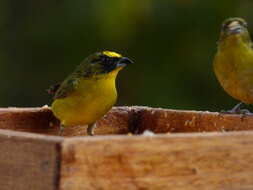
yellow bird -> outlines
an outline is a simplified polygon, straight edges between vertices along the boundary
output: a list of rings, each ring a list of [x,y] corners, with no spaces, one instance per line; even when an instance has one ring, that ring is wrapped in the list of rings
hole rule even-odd
[[[49,93],[54,94],[54,100],[51,106],[52,111],[56,118],[60,119],[61,125],[61,133],[65,127],[81,125],[88,125],[87,132],[90,135],[94,135],[95,122],[109,111],[115,103],[117,98],[117,93],[115,85],[115,80],[117,75],[120,70],[132,62],[129,58],[123,57],[119,54],[111,51],[104,51],[95,53],[87,57],[61,84],[53,86],[49,89]]]
[[[221,85],[228,94],[241,102],[235,106],[232,110],[228,111],[228,113],[247,113],[249,110],[241,110],[240,107],[242,103],[249,104],[253,103],[253,52],[251,39],[247,28],[247,24],[245,20],[241,18],[229,18],[223,22],[219,41],[218,42],[218,50],[213,63],[215,73],[217,78]]]

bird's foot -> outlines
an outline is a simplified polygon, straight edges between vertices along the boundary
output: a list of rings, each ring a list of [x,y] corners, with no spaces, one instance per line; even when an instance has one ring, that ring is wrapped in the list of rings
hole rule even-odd
[[[226,111],[225,110],[221,110],[221,112],[219,113],[226,114],[242,114],[247,115],[252,113],[248,110],[246,109],[241,109],[241,107],[243,103],[244,102],[241,102],[239,103],[230,110]]]
[[[221,110],[220,113],[223,114],[238,114],[249,115],[253,115],[253,113],[252,113],[247,109],[241,109],[237,111],[231,110],[226,110],[228,111],[224,110]]]
[[[89,136],[94,136],[94,129],[96,128],[96,124],[94,123],[89,125],[88,124],[87,133]]]
[[[235,107],[230,110],[226,111],[225,110],[221,110],[221,112],[219,113],[224,114],[238,114],[242,115],[241,117],[242,121],[246,116],[252,116],[253,114],[253,113],[252,113],[247,109],[241,109],[241,105],[244,103],[241,102],[239,103],[235,106]]]

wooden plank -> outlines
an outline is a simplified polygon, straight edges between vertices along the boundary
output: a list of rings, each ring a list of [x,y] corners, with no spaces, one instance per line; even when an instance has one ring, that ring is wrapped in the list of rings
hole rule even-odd
[[[0,111],[0,129],[6,129],[19,131],[36,133],[49,134],[57,134],[58,128],[57,130],[58,122],[54,116],[52,115],[51,110],[47,107],[43,107],[45,108],[1,108]]]
[[[176,110],[141,107],[135,106],[137,107],[114,107],[110,112],[97,122],[97,127],[95,131],[96,135],[113,134],[126,134],[132,132],[142,133],[146,130],[150,130],[156,133],[201,132],[216,131],[236,131],[253,130],[253,116],[242,117],[242,115],[238,115],[220,114],[216,112],[190,111]],[[14,108],[0,109],[0,129],[7,129],[19,131],[23,131],[51,135],[58,135],[59,129],[59,123],[47,106],[42,108]],[[67,127],[64,132],[64,136],[81,136],[86,135],[86,126]]]
[[[225,132],[223,133],[210,133],[184,134],[145,136],[109,136],[103,137],[71,138],[64,141],[62,149],[62,164],[60,190],[117,190],[121,189],[136,190],[162,190],[166,189],[183,190],[253,190],[253,132]]]
[[[156,133],[172,133],[185,132],[183,133],[190,132],[210,132],[221,131],[219,132],[228,131],[240,131],[253,130],[253,116],[246,116],[235,114],[222,114],[217,112],[199,111],[170,110],[166,109],[152,108],[146,108],[139,110],[138,119],[136,128],[138,129],[140,133],[144,132],[146,130],[150,130]]]
[[[15,132],[6,130],[0,130],[0,189],[3,190],[57,190],[59,185],[60,156],[60,143],[62,140],[62,138],[56,137],[49,137],[19,132]]]
[[[18,131],[37,133],[51,135],[59,135],[59,122],[53,115],[49,107],[43,107],[41,108],[0,108],[0,129],[6,129]],[[123,134],[128,132],[129,112],[130,109],[126,108],[119,108],[121,107],[112,109],[108,115],[104,116],[105,117],[98,122],[98,126],[96,130],[96,134]],[[64,130],[64,136],[81,136],[86,135],[86,130],[87,126],[77,126],[73,127],[69,127]]]

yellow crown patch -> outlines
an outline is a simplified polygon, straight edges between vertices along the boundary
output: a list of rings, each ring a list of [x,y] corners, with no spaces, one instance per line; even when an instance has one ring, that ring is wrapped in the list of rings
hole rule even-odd
[[[107,56],[112,57],[121,57],[123,56],[115,52],[109,51],[103,51],[102,53]]]

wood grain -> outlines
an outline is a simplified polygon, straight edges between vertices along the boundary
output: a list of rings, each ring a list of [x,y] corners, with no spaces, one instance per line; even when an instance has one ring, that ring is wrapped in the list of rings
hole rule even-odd
[[[163,133],[194,132],[229,131],[236,131],[253,130],[253,116],[249,116],[221,114],[216,112],[196,111],[190,111],[176,110],[142,107],[134,106],[136,107],[115,107],[106,115],[97,122],[97,127],[95,131],[95,135],[116,134],[125,134],[132,132],[141,134],[146,130],[150,130],[156,133]],[[4,108],[0,109],[0,129],[6,129],[52,135],[59,135],[59,122],[53,115],[49,107],[45,107],[43,108]],[[67,127],[64,132],[64,136],[81,136],[86,135],[86,126],[76,126],[74,127]]]
[[[6,129],[18,131],[37,133],[46,134],[57,134],[57,127],[59,124],[57,120],[53,115],[50,109],[46,107],[44,108],[1,108],[0,111],[0,129]]]
[[[136,190],[163,190],[167,189],[182,190],[253,190],[253,132],[229,132],[227,133],[210,133],[184,134],[145,136],[108,136],[104,137],[70,138],[66,139],[63,143],[62,151],[62,164],[60,190],[117,190],[121,189]]]
[[[41,108],[0,108],[0,129],[6,129],[18,131],[37,133],[41,134],[54,135],[59,135],[59,122],[54,116],[51,111],[49,107],[43,107]],[[98,126],[96,130],[96,135],[105,134],[122,134],[127,133],[128,129],[129,113],[129,108],[119,108],[111,109],[111,111],[99,121],[97,122]],[[77,126],[73,127],[66,127],[63,134],[65,136],[81,136],[86,135],[86,130],[87,126]]]
[[[40,135],[29,134],[29,133],[16,132],[5,130],[0,130],[0,189],[3,190],[57,190],[59,186],[60,155],[60,143],[62,139],[56,137],[52,138]]]

